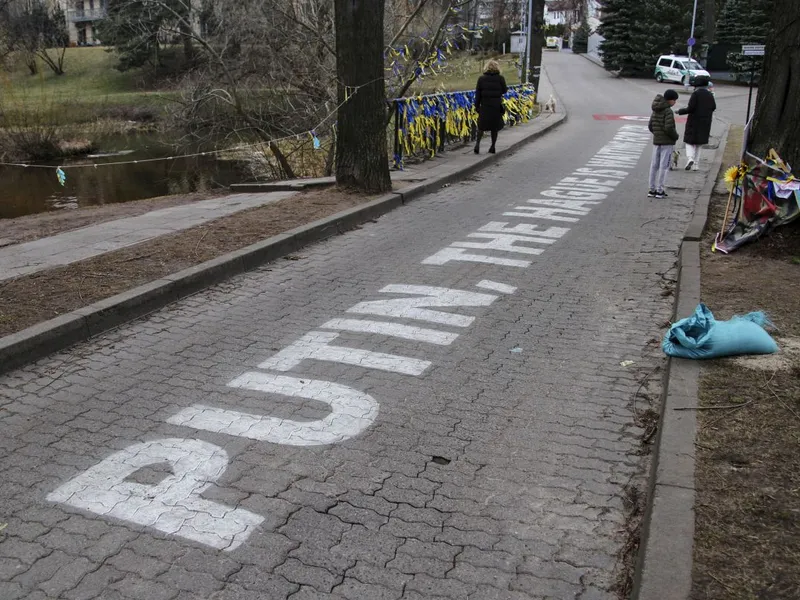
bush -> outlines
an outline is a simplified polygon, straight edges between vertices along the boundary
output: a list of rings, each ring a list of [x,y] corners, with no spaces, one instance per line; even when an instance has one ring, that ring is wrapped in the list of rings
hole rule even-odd
[[[88,127],[64,124],[65,112],[69,112],[71,107],[62,103],[45,103],[33,111],[6,110],[0,106],[0,158],[6,160],[30,162],[51,160],[88,153],[95,149],[95,145],[88,137],[99,133],[103,126],[103,121],[96,121]]]
[[[157,120],[158,115],[156,110],[153,107],[147,106],[123,105],[107,106],[99,111],[103,117],[109,119],[142,123],[152,123]]]
[[[588,50],[588,39],[589,41],[590,30],[587,22],[583,21],[578,30],[575,32],[572,43],[572,52],[578,54],[585,54]]]
[[[566,24],[558,24],[554,25],[545,25],[545,37],[564,37],[566,33]]]

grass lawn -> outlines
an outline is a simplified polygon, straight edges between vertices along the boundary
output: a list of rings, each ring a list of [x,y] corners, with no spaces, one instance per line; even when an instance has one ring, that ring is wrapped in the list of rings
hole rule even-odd
[[[29,117],[46,113],[60,113],[59,123],[90,121],[102,113],[105,107],[132,106],[151,106],[156,108],[164,103],[164,94],[145,88],[141,70],[121,72],[114,68],[117,63],[117,56],[100,47],[68,48],[65,55],[64,74],[57,77],[43,62],[39,61],[39,73],[31,76],[24,64],[16,64],[10,71],[0,71],[0,83],[2,91],[0,106],[10,121],[14,112]]]
[[[148,84],[147,72],[139,69],[123,72],[116,70],[117,56],[103,47],[67,48],[65,60],[65,74],[58,76],[39,60],[39,73],[32,76],[24,64],[18,63],[9,71],[0,71],[0,123],[27,124],[51,123],[61,125],[92,122],[105,117],[127,120],[125,110],[147,110],[159,114],[175,92],[158,91]],[[435,75],[429,75],[413,84],[407,95],[447,91],[471,90],[482,73],[487,57],[462,54],[450,57],[444,69]],[[508,54],[498,57],[504,77],[509,85],[519,83],[515,55]]]
[[[445,68],[438,75],[430,75],[416,82],[410,89],[408,94],[431,93],[439,91],[461,91],[474,89],[478,78],[483,72],[484,65],[489,59],[481,54],[473,56],[467,55],[449,58]],[[514,65],[517,60],[517,55],[506,54],[497,58],[501,66],[501,72],[509,85],[519,83],[518,68]]]

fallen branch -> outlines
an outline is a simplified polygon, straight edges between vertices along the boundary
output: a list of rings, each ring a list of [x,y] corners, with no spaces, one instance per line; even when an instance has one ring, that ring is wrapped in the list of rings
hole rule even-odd
[[[644,378],[637,389],[637,390],[633,397],[633,408],[634,418],[638,420],[638,415],[637,411],[636,402],[638,396],[642,388],[645,384],[651,375],[661,368],[659,364],[651,370]]]
[[[724,588],[730,593],[736,595],[734,590],[718,578],[708,571],[706,574],[719,584]]]
[[[210,229],[206,229],[206,230],[198,241],[192,253],[193,256],[195,256],[200,245],[208,233],[209,233]]]
[[[705,424],[704,427],[710,427],[714,425],[733,412],[737,409],[748,405],[754,402],[755,398],[741,404],[733,405],[731,409],[731,407],[727,407],[731,412],[724,413],[719,417]],[[717,407],[707,407],[710,408],[719,408]],[[724,407],[718,407],[721,408],[726,408]]]
[[[133,257],[124,260],[121,262],[130,262],[151,257],[156,253],[152,251],[152,253],[140,255],[137,255]]]
[[[785,404],[782,400],[770,385],[768,380],[766,383],[766,387],[778,402],[782,406],[788,411],[794,415],[800,421],[800,415],[792,409],[789,405]]]
[[[677,407],[672,410],[679,411],[686,411],[695,410],[699,411],[706,410],[713,410],[736,409],[741,408],[753,402],[753,400],[750,400],[743,403],[726,405],[709,406],[701,407]]]

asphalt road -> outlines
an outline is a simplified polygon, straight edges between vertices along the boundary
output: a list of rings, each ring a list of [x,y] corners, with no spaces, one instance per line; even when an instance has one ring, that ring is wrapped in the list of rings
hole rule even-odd
[[[162,311],[0,379],[0,523],[0,598],[252,599],[611,599],[627,520],[626,490],[645,485],[647,458],[632,402],[642,378],[662,362],[657,343],[673,303],[668,291],[681,235],[706,172],[675,174],[669,200],[646,199],[650,143],[639,117],[647,117],[655,83],[619,81],[577,55],[546,54],[546,68],[570,117],[565,125],[472,179],[440,190],[361,228],[172,305]]]

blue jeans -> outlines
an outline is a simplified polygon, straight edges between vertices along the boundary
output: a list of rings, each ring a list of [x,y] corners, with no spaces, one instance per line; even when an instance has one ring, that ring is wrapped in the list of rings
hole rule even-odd
[[[674,145],[654,145],[654,149],[651,162],[649,177],[649,188],[656,191],[663,192],[669,170],[672,153],[674,150]]]

